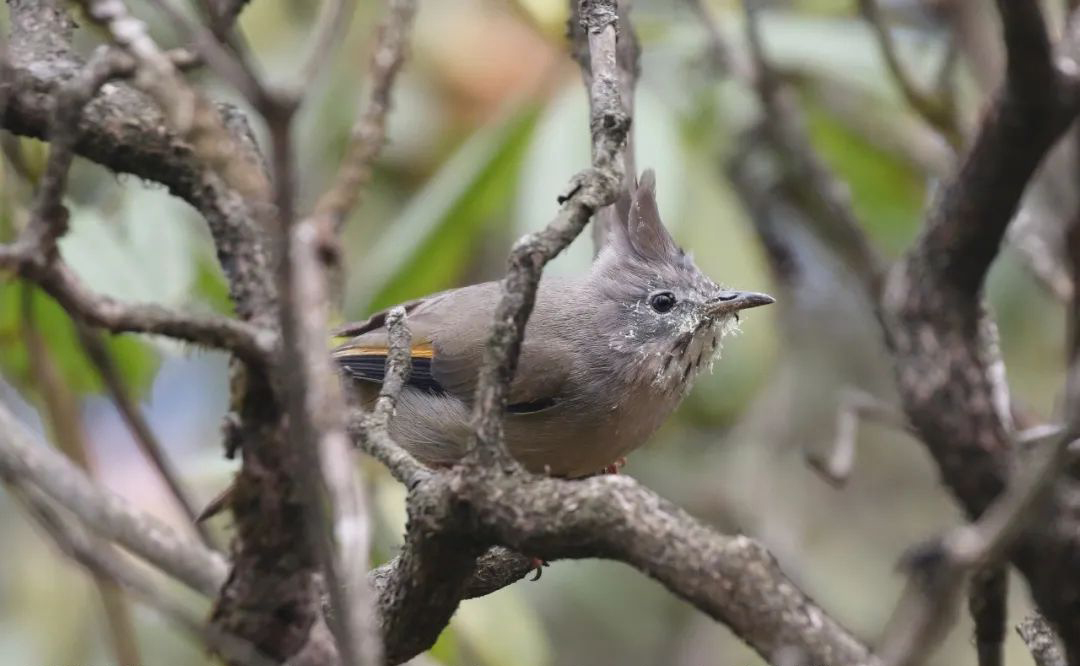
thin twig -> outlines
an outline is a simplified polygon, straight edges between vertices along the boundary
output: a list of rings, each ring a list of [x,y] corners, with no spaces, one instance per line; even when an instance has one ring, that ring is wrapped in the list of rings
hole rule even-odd
[[[389,421],[394,412],[399,395],[408,379],[411,368],[411,334],[408,328],[404,308],[396,307],[387,313],[385,321],[389,345],[385,375],[379,395],[371,412],[354,417],[350,423],[350,432],[359,442],[361,448],[381,462],[397,480],[410,488],[428,476],[431,472],[389,436]]]
[[[588,35],[591,79],[590,96],[593,167],[573,177],[568,193],[559,200],[562,205],[556,218],[543,230],[519,240],[509,258],[510,269],[502,283],[502,295],[496,308],[494,326],[485,349],[479,373],[473,414],[475,435],[469,443],[470,457],[482,466],[515,465],[504,447],[502,418],[509,393],[509,386],[515,371],[526,322],[531,312],[543,267],[581,232],[593,213],[614,202],[623,180],[621,154],[631,121],[620,100],[616,37],[617,10],[615,0],[586,0],[582,9],[582,20]]]
[[[1056,480],[1072,457],[1069,446],[1077,437],[1067,429],[1049,451],[1034,450],[1029,468],[973,523],[955,528],[939,540],[916,549],[905,558],[912,569],[913,579],[905,598],[894,615],[893,628],[882,641],[879,654],[886,666],[902,666],[920,662],[944,635],[951,623],[949,619],[965,583],[975,571],[1000,564],[1008,550],[1041,507]],[[1080,371],[1080,366],[1074,366],[1072,374]]]
[[[616,24],[616,70],[619,89],[619,102],[629,118],[634,118],[635,91],[640,72],[640,45],[629,14],[633,4],[628,0],[617,0],[616,5],[618,16]],[[581,14],[586,4],[578,0],[568,0],[570,7],[568,22],[568,31],[573,55],[579,66],[586,91],[590,91],[593,85],[591,54],[588,37],[589,33]],[[631,192],[636,188],[638,175],[636,165],[634,129],[631,123],[621,155],[622,191]],[[613,207],[597,215],[592,223],[592,234],[594,254],[598,254],[606,241],[609,225],[621,214],[626,213]],[[596,111],[592,106],[598,99],[590,94],[590,119]],[[591,147],[594,155],[599,146],[594,142]]]
[[[328,588],[333,613],[330,619],[339,656],[345,664],[381,662],[382,647],[376,636],[373,601],[365,577],[367,557],[368,519],[362,485],[353,465],[352,447],[346,431],[345,404],[341,387],[325,345],[331,302],[325,247],[336,242],[312,217],[295,219],[295,159],[292,142],[294,105],[278,106],[262,110],[269,127],[278,220],[276,238],[281,264],[278,274],[282,301],[278,313],[283,336],[283,358],[277,369],[285,394],[289,423],[289,443],[301,464],[297,476],[305,502],[305,529]]]
[[[115,406],[127,425],[141,451],[148,458],[199,535],[205,545],[210,548],[219,549],[212,534],[207,526],[197,520],[196,504],[167,455],[162,445],[129,393],[121,375],[98,332],[89,328],[80,322],[76,322],[76,330],[84,351],[94,366],[112,397]]]
[[[379,27],[370,67],[371,87],[366,104],[353,127],[345,153],[332,184],[320,197],[314,209],[315,216],[332,218],[334,229],[339,230],[352,209],[356,206],[364,187],[370,179],[372,163],[386,142],[386,119],[391,103],[392,90],[406,53],[408,36],[416,10],[416,0],[392,0],[386,17]]]
[[[170,0],[149,0],[152,5],[167,17],[168,21],[180,29],[191,42],[191,47],[207,65],[228,82],[256,108],[266,108],[271,102],[271,94],[261,82],[248,61],[243,59],[236,53],[230,51],[215,35],[213,29],[208,29],[196,23],[174,6]],[[148,47],[144,52],[150,54]]]
[[[330,58],[346,36],[355,8],[355,0],[322,0],[308,44],[306,57],[302,59],[297,82],[293,86],[298,90],[303,90],[312,84],[327,66]]]
[[[39,332],[34,303],[34,293],[28,285],[21,289],[22,333],[36,387],[44,405],[44,414],[59,448],[89,476],[96,477],[96,469],[92,463],[80,406],[75,395],[62,379],[52,356]],[[137,664],[141,658],[135,636],[130,608],[120,591],[111,581],[98,576],[93,581],[102,602],[116,657],[122,664],[134,659]]]
[[[245,322],[221,316],[181,313],[155,304],[125,303],[89,290],[68,266],[57,257],[43,263],[36,248],[24,248],[18,244],[0,249],[0,269],[15,268],[22,277],[38,285],[73,315],[92,325],[107,329],[115,333],[130,332],[163,335],[195,344],[235,352],[240,358],[257,365],[266,365],[276,346],[276,334]]]
[[[807,448],[805,453],[807,461],[829,483],[838,487],[845,485],[854,467],[858,445],[858,424],[864,420],[870,420],[887,425],[909,434],[915,433],[904,415],[889,405],[882,402],[872,395],[854,388],[847,388],[840,391],[836,416],[835,439],[828,455],[822,455]]]
[[[876,302],[886,264],[866,235],[852,206],[850,192],[845,184],[837,178],[813,148],[801,117],[788,89],[772,66],[765,51],[760,24],[760,0],[743,0],[748,44],[751,56],[754,85],[764,111],[763,130],[783,156],[790,183],[797,197],[813,214],[807,216],[811,229],[842,257],[856,275],[871,302]]]
[[[74,155],[74,145],[78,135],[78,124],[84,107],[94,96],[100,87],[116,74],[122,67],[109,47],[99,47],[79,74],[57,92],[49,128],[50,151],[45,170],[40,182],[30,224],[19,241],[27,246],[36,248],[42,257],[53,257],[56,252],[55,241],[66,232],[68,215],[62,204],[62,198],[66,188],[68,175]]]
[[[944,139],[957,150],[962,144],[962,133],[959,128],[956,109],[948,105],[947,99],[926,93],[916,84],[901,61],[894,41],[876,0],[859,0],[859,6],[862,14],[873,30],[883,58],[888,69],[906,101],[927,123],[939,131]]]

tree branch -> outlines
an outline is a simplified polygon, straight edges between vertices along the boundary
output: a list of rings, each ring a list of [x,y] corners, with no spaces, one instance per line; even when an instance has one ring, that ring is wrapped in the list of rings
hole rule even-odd
[[[118,173],[129,173],[167,186],[173,193],[189,202],[206,217],[239,316],[244,319],[265,319],[266,313],[272,313],[276,296],[270,276],[269,261],[258,217],[265,214],[258,205],[246,201],[200,164],[191,147],[169,129],[159,111],[147,99],[124,85],[107,86],[83,109],[74,146],[75,152]],[[73,25],[59,0],[13,0],[9,3],[12,31],[6,60],[0,64],[0,98],[7,102],[0,110],[3,127],[17,134],[47,139],[54,98],[68,81],[76,80],[83,66],[69,46]],[[222,106],[218,109],[240,153],[255,164],[261,160],[244,117],[231,108]],[[0,258],[10,259],[14,252],[0,249]]]
[[[104,328],[115,333],[131,332],[161,335],[203,346],[231,351],[244,360],[257,365],[266,364],[276,348],[276,334],[248,323],[220,316],[179,313],[155,304],[125,303],[87,289],[68,266],[57,257],[43,264],[38,250],[25,251],[17,245],[9,248],[10,253],[0,253],[0,267],[14,267],[21,276],[39,286],[71,314],[88,324]]]
[[[214,539],[205,524],[197,520],[198,513],[195,502],[166,453],[163,447],[137,405],[128,392],[121,374],[98,332],[76,321],[76,330],[84,351],[96,369],[112,398],[114,405],[127,425],[140,449],[149,460],[170,491],[179,506],[199,534],[205,546],[215,548]]]
[[[962,133],[957,119],[956,110],[950,103],[949,99],[928,94],[921,89],[912,79],[909,73],[900,60],[894,41],[876,0],[859,0],[860,10],[873,31],[881,54],[890,73],[908,104],[931,126],[938,130],[943,138],[955,149],[959,148],[962,142]]]
[[[408,452],[393,441],[389,434],[389,421],[395,410],[398,397],[406,382],[411,368],[411,334],[407,326],[405,308],[397,307],[387,313],[385,320],[389,344],[384,380],[372,412],[352,419],[348,428],[364,451],[381,462],[399,482],[410,488],[430,475],[430,471],[422,465]]]
[[[206,627],[202,618],[167,597],[154,582],[137,569],[108,551],[97,546],[79,529],[71,524],[54,511],[48,499],[35,489],[22,487],[15,481],[12,486],[32,517],[50,536],[62,552],[82,566],[93,576],[106,579],[135,596],[167,620],[193,636],[208,648],[244,666],[271,666],[276,664],[263,656],[249,643],[233,636],[219,634]]]
[[[782,168],[787,171],[786,181],[796,199],[812,213],[806,218],[814,232],[840,255],[859,279],[870,301],[876,300],[885,266],[884,262],[866,236],[852,207],[848,188],[831,171],[812,147],[801,116],[788,90],[772,67],[766,55],[760,31],[759,0],[743,0],[751,59],[751,69],[754,85],[764,112],[762,131],[782,157]],[[715,27],[709,34],[720,34]]]
[[[96,533],[119,544],[175,577],[190,587],[209,596],[215,595],[225,575],[225,563],[221,556],[178,534],[155,518],[139,513],[125,500],[116,495],[103,493],[88,478],[61,455],[36,440],[4,405],[0,405],[0,469],[5,475],[33,485],[76,515]]]
[[[515,372],[525,326],[532,309],[543,266],[566,247],[581,232],[593,213],[614,202],[623,179],[621,153],[631,122],[620,101],[616,36],[617,14],[615,0],[585,0],[582,7],[582,21],[588,37],[591,78],[590,96],[593,168],[575,175],[566,194],[560,198],[561,208],[556,218],[543,230],[520,239],[511,252],[508,273],[502,284],[502,295],[496,308],[494,326],[485,349],[479,373],[473,413],[475,436],[469,446],[470,456],[479,466],[514,465],[503,444],[502,416],[506,406],[509,384]]]
[[[1052,629],[1040,615],[1033,614],[1017,625],[1016,630],[1031,652],[1037,666],[1067,666],[1068,662],[1058,643],[1058,639]]]
[[[238,149],[217,110],[206,97],[186,82],[167,55],[151,38],[145,24],[131,15],[122,0],[84,0],[83,5],[88,16],[111,33],[114,40],[136,60],[135,85],[154,99],[172,127],[191,144],[196,155],[221,176],[223,180],[239,193],[256,201],[268,199],[269,186],[260,167],[246,158],[246,154]],[[249,92],[240,81],[240,90]],[[204,46],[205,42],[197,42],[196,47]],[[212,65],[218,60],[207,59]],[[256,101],[259,95],[251,93]]]
[[[378,28],[378,36],[371,60],[370,74],[372,81],[366,104],[353,126],[345,154],[332,184],[320,197],[313,215],[333,219],[333,228],[339,230],[350,212],[356,206],[363,188],[371,178],[371,164],[386,142],[386,119],[391,103],[391,95],[397,75],[405,59],[407,40],[416,10],[416,0],[392,0],[386,17]]]
[[[898,384],[907,413],[937,461],[946,482],[970,516],[978,516],[993,506],[976,524],[999,520],[1002,548],[1024,574],[1041,609],[1060,628],[1071,655],[1080,659],[1080,614],[1065,601],[1079,593],[1075,579],[1077,544],[1075,510],[1068,487],[1075,482],[1046,474],[1029,487],[1017,477],[1008,391],[993,325],[978,302],[984,279],[1033,171],[1078,112],[1077,85],[1072,73],[1059,70],[1054,62],[1038,4],[1001,0],[999,4],[1008,61],[1005,83],[987,113],[961,168],[943,187],[929,210],[922,235],[889,277],[882,304],[882,322],[896,362]],[[1062,463],[1070,428],[1055,447],[1051,464]],[[1015,500],[1013,519],[997,509]],[[1040,529],[1041,525],[1055,525],[1052,531]]]

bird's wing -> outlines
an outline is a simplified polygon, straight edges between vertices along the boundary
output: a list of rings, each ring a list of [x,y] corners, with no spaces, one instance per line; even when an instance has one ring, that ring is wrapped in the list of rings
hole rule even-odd
[[[468,403],[472,401],[477,382],[477,373],[489,334],[494,308],[499,292],[497,283],[485,283],[445,292],[404,304],[407,314],[407,323],[412,335],[412,363],[408,385],[421,390],[452,395]],[[531,413],[553,407],[558,401],[571,370],[572,358],[565,346],[558,341],[545,339],[543,345],[532,341],[529,334],[535,326],[532,321],[527,328],[515,380],[511,385],[509,413]],[[374,314],[363,322],[346,326],[341,331],[352,338],[332,353],[347,374],[358,380],[379,383],[384,380],[388,343],[385,311]]]

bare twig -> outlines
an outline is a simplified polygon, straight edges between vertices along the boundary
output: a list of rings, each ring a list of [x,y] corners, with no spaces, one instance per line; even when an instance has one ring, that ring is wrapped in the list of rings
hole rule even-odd
[[[405,57],[408,36],[416,8],[416,0],[391,0],[388,13],[378,30],[378,36],[371,60],[371,86],[365,106],[353,127],[348,145],[334,181],[319,199],[314,211],[316,217],[329,217],[333,222],[333,228],[339,230],[350,212],[356,205],[364,187],[371,177],[371,164],[386,142],[386,117],[390,107],[392,89]]]
[[[150,0],[151,4],[166,16],[170,22],[181,29],[192,42],[192,47],[201,59],[238,91],[256,108],[263,108],[272,103],[272,93],[265,87],[251,68],[250,63],[240,57],[239,53],[231,51],[215,36],[213,29],[208,29],[195,23],[175,7],[170,0]],[[138,53],[128,46],[135,57],[153,62],[155,67],[159,66],[151,49],[152,43],[144,44],[140,41],[140,49]],[[126,13],[116,12],[116,18],[123,20]],[[160,97],[158,102],[174,104],[176,102],[162,102]],[[265,193],[264,191],[253,192],[248,194]]]
[[[824,456],[807,448],[805,453],[808,463],[821,474],[824,479],[834,486],[841,486],[846,483],[854,467],[858,445],[857,439],[859,423],[863,420],[870,420],[888,425],[910,434],[914,432],[904,416],[891,406],[882,402],[872,395],[854,388],[848,388],[840,392],[836,418],[835,438],[829,454]]]
[[[1017,625],[1015,629],[1029,649],[1037,666],[1067,666],[1068,662],[1059,644],[1058,638],[1042,616],[1038,614],[1032,614]]]
[[[619,90],[619,101],[627,116],[632,119],[634,115],[635,90],[640,71],[640,46],[630,16],[631,0],[616,0],[616,72]],[[579,0],[568,0],[570,7],[567,30],[571,43],[572,53],[579,66],[586,91],[591,91],[593,84],[591,53],[586,22],[582,20],[582,11],[587,5]],[[636,166],[634,143],[634,129],[631,122],[621,154],[622,190],[633,191],[636,186],[638,174]],[[619,215],[626,212],[611,209],[596,216],[592,223],[592,235],[594,254],[598,254],[605,243],[608,231],[607,226]],[[603,99],[589,95],[591,118],[597,111],[593,105]],[[594,158],[598,145],[593,143],[591,147]]]
[[[309,220],[295,221],[293,203],[293,158],[291,142],[291,113],[270,116],[278,223],[277,241],[283,259],[278,288],[284,297],[279,311],[283,338],[283,358],[278,370],[281,385],[286,387],[286,402],[289,418],[289,443],[301,464],[295,472],[304,501],[306,533],[330,593],[337,648],[344,664],[376,663],[380,647],[367,630],[371,625],[360,606],[365,599],[363,578],[356,585],[354,558],[366,559],[367,553],[340,552],[334,538],[359,536],[355,530],[341,531],[338,526],[367,524],[362,492],[351,462],[351,446],[345,432],[343,396],[324,342],[330,304],[324,269],[320,258],[318,228]]]
[[[206,627],[202,618],[166,596],[155,583],[137,569],[107,550],[96,545],[86,535],[54,511],[48,499],[32,487],[22,487],[13,481],[17,496],[26,506],[28,512],[51,537],[61,551],[84,567],[92,576],[106,579],[138,598],[166,619],[194,637],[210,649],[237,663],[247,666],[270,666],[276,663],[265,658],[249,643],[234,636],[224,635]]]
[[[355,9],[355,0],[322,0],[307,48],[307,56],[303,58],[295,88],[300,91],[310,85],[327,65],[329,59],[345,37]]]
[[[86,288],[70,268],[56,257],[43,262],[36,248],[24,248],[17,244],[6,248],[8,252],[0,252],[0,268],[13,267],[23,277],[39,286],[62,305],[69,313],[92,325],[102,327],[115,333],[132,332],[162,335],[204,346],[232,351],[244,360],[259,365],[266,364],[276,345],[276,334],[245,322],[214,315],[184,314],[155,304],[123,303],[107,296],[95,293]]]
[[[1039,232],[1038,226],[1044,224],[1053,224],[1058,220],[1043,220],[1036,217],[1036,212],[1025,206],[1018,213],[1008,230],[1007,237],[1010,248],[1016,252],[1023,264],[1043,289],[1058,301],[1067,302],[1071,300],[1074,290],[1073,281],[1061,257],[1058,256],[1058,248],[1051,247]]]
[[[797,197],[813,213],[807,217],[813,231],[840,254],[857,276],[871,301],[876,301],[885,264],[866,236],[852,207],[848,189],[832,172],[812,147],[801,117],[790,94],[773,68],[765,52],[759,24],[759,0],[744,0],[747,36],[750,49],[755,86],[765,114],[763,130],[784,157],[784,166],[789,172],[789,179]]]
[[[31,371],[44,407],[44,414],[59,448],[90,477],[96,476],[96,470],[91,461],[87,436],[76,396],[62,379],[50,352],[41,336],[34,307],[33,292],[28,285],[21,290],[22,337],[28,353]],[[94,583],[103,606],[116,658],[123,662],[141,659],[137,643],[129,605],[119,590],[110,580],[95,575]]]
[[[956,110],[949,102],[948,98],[937,96],[924,92],[914,81],[900,59],[892,36],[876,0],[858,0],[861,12],[871,27],[878,42],[881,54],[890,72],[907,102],[927,123],[939,131],[944,138],[956,149],[962,144],[962,133],[959,127]]]
[[[272,170],[275,184],[274,197],[277,208],[277,245],[282,262],[278,275],[283,300],[279,312],[284,351],[277,378],[284,388],[289,421],[289,444],[301,464],[297,476],[306,511],[305,526],[310,544],[326,582],[333,610],[332,621],[337,650],[344,664],[379,663],[383,649],[377,637],[372,598],[364,576],[368,554],[368,517],[362,486],[351,462],[352,447],[346,432],[345,403],[333,363],[326,351],[324,341],[333,299],[328,281],[332,253],[326,250],[337,246],[335,230],[319,223],[317,217],[295,218],[295,170],[292,129],[295,105],[288,99],[276,99],[259,109],[268,123],[272,147]]]
[[[543,230],[517,241],[509,260],[510,268],[502,284],[502,295],[496,309],[494,328],[487,344],[479,373],[473,416],[476,436],[469,446],[473,459],[482,466],[514,465],[503,444],[502,416],[506,405],[509,384],[515,372],[525,326],[532,309],[543,266],[570,243],[582,230],[594,212],[614,202],[622,181],[621,151],[631,122],[621,103],[616,54],[616,33],[617,13],[615,0],[587,0],[582,9],[582,19],[588,38],[592,78],[590,89],[593,168],[574,176],[567,193],[559,200],[562,205],[556,218]]]
[[[388,331],[389,347],[385,376],[379,395],[371,412],[352,419],[349,429],[365,451],[380,461],[398,481],[411,488],[431,473],[403,448],[394,442],[388,432],[389,420],[393,414],[397,400],[411,370],[411,334],[408,330],[404,308],[393,308],[387,315],[385,325]]]
[[[67,231],[67,213],[61,202],[66,187],[68,174],[74,156],[73,149],[77,134],[77,129],[82,110],[103,84],[115,75],[122,66],[107,47],[100,47],[94,54],[80,73],[59,90],[54,103],[54,110],[49,125],[50,154],[38,191],[31,221],[20,242],[26,246],[37,248],[42,257],[50,257],[56,254],[55,245],[57,238]]]
[[[913,581],[905,601],[897,611],[894,627],[882,642],[880,653],[885,664],[895,666],[918,663],[945,633],[949,625],[947,621],[965,583],[975,571],[996,569],[1045,502],[1054,482],[1071,458],[1069,447],[1076,437],[1071,431],[1065,431],[1049,451],[1035,451],[1025,478],[1017,478],[1001,496],[974,523],[955,528],[938,541],[919,548],[906,557],[913,570]]]
[[[119,413],[126,423],[141,451],[148,458],[207,547],[215,549],[215,541],[207,526],[197,521],[196,505],[157,437],[129,393],[123,379],[98,332],[76,321],[76,330],[85,353],[97,370],[110,394]]]

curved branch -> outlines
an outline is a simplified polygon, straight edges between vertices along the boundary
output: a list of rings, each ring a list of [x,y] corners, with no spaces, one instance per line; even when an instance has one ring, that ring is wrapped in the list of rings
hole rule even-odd
[[[493,467],[482,473],[465,466],[418,484],[410,501],[410,517],[413,529],[444,538],[472,539],[484,537],[547,560],[600,557],[622,561],[658,580],[668,589],[718,621],[723,622],[767,660],[775,660],[782,650],[796,649],[806,662],[836,665],[877,663],[865,646],[825,612],[783,574],[773,557],[761,544],[745,536],[722,536],[627,476],[606,475],[571,481],[540,477],[517,471],[508,475]]]
[[[268,254],[259,219],[266,211],[229,189],[222,180],[201,165],[193,149],[166,126],[165,119],[152,102],[124,84],[105,85],[83,110],[74,141],[74,152],[119,173],[127,173],[162,184],[200,211],[207,220],[239,316],[244,319],[261,318],[264,324],[276,301]],[[48,140],[54,97],[82,72],[83,64],[70,46],[73,25],[62,4],[55,0],[9,2],[12,29],[6,59],[0,65],[0,98],[6,101],[0,109],[0,126],[16,134]],[[230,106],[217,107],[236,146],[252,163],[262,162],[244,117]]]
[[[69,267],[58,259],[42,266],[38,259],[16,251],[11,259],[22,276],[41,287],[72,315],[88,323],[116,333],[130,332],[163,335],[198,345],[232,351],[244,360],[260,365],[267,363],[276,348],[277,336],[272,331],[264,330],[245,322],[221,316],[180,313],[155,304],[125,303],[104,295],[92,292],[83,284]]]
[[[883,295],[881,319],[896,367],[898,384],[905,410],[940,467],[945,482],[971,518],[981,516],[1008,489],[1011,494],[1022,493],[1023,481],[1018,475],[1009,395],[994,325],[980,304],[984,280],[1023,193],[1037,167],[1076,116],[1080,106],[1075,68],[1055,64],[1039,4],[1013,0],[997,1],[1007,53],[1007,76],[978,130],[970,151],[959,170],[944,184],[928,212],[921,236],[889,275]],[[1049,486],[1018,524],[1010,524],[1005,555],[1022,571],[1041,610],[1061,633],[1072,661],[1080,660],[1080,613],[1071,601],[1080,595],[1080,582],[1074,573],[1080,569],[1080,522],[1077,518],[1074,481],[1064,476]]]

